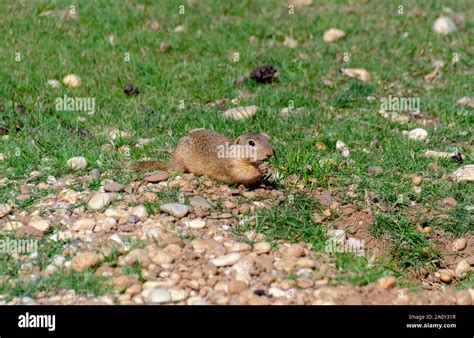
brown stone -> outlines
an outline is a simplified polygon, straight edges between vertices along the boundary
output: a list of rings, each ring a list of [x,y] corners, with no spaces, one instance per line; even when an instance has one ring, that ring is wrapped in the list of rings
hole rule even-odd
[[[168,180],[169,176],[169,173],[162,171],[157,171],[149,174],[145,175],[144,180],[149,183],[156,183]]]
[[[100,261],[100,259],[98,255],[92,252],[86,252],[76,256],[72,259],[71,266],[72,269],[77,272],[81,272],[86,269],[98,265]]]
[[[382,292],[385,291],[392,289],[396,282],[396,279],[392,277],[382,277],[377,280],[377,290]]]
[[[244,282],[240,281],[230,281],[228,284],[228,294],[231,295],[239,294],[243,291],[247,289],[247,285]]]
[[[444,199],[441,202],[442,205],[447,207],[452,208],[456,206],[457,206],[458,203],[455,198],[449,197]]]

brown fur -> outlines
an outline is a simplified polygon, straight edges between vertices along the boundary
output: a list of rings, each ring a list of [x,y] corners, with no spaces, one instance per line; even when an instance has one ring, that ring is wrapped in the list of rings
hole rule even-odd
[[[173,154],[171,161],[168,163],[161,161],[153,160],[139,161],[132,163],[131,168],[136,171],[146,171],[154,169],[165,169],[173,171],[191,172],[197,175],[206,175],[215,179],[231,183],[237,183],[248,185],[256,182],[264,173],[258,168],[263,161],[274,155],[271,146],[267,137],[260,134],[243,134],[234,141],[215,131],[206,129],[201,129],[181,138]],[[226,145],[237,145],[246,146],[251,150],[256,152],[256,157],[243,156],[237,157],[219,157],[219,148]],[[253,149],[249,143],[255,144]]]

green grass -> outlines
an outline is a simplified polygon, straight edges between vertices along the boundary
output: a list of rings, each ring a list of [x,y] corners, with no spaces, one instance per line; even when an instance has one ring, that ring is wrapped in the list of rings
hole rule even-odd
[[[43,292],[50,295],[60,290],[67,290],[74,289],[77,293],[86,295],[88,294],[101,295],[111,291],[111,288],[106,285],[106,278],[94,274],[94,269],[88,269],[80,273],[66,270],[60,270],[48,276],[43,276],[34,271],[22,268],[22,264],[26,263],[31,265],[31,267],[43,270],[53,261],[54,256],[59,255],[69,243],[60,241],[56,242],[51,240],[49,235],[37,241],[37,249],[35,257],[30,257],[30,252],[18,252],[19,258],[14,258],[10,252],[0,252],[0,275],[2,278],[0,281],[0,294],[8,295],[8,297],[23,297],[21,296],[35,297],[38,293]],[[0,240],[4,241],[23,240],[33,241],[32,239],[7,236],[1,235]],[[35,273],[36,278],[32,281],[28,276]],[[67,259],[72,257],[66,256]]]
[[[374,223],[371,229],[375,237],[380,237],[382,234],[388,237],[389,245],[393,258],[399,262],[400,267],[412,267],[421,264],[431,264],[439,258],[439,253],[432,245],[429,241],[426,235],[417,230],[408,219],[397,215],[383,214],[376,214]]]
[[[4,282],[0,283],[0,293],[15,297],[35,297],[38,293],[43,292],[52,294],[60,290],[74,290],[79,294],[87,295],[91,294],[96,295],[103,295],[111,292],[111,288],[107,286],[105,277],[94,275],[93,271],[88,270],[80,273],[69,271],[64,271],[58,272],[48,277],[44,277],[34,281],[27,281],[20,279],[16,280],[13,287],[7,283]]]
[[[375,281],[381,277],[388,275],[399,277],[401,274],[396,272],[393,265],[387,264],[368,264],[367,259],[356,255],[352,253],[337,253],[335,256],[335,263],[339,273],[331,283],[337,284],[350,283],[356,285],[365,285]]]
[[[288,240],[293,242],[304,241],[312,244],[315,249],[322,250],[325,244],[325,236],[321,225],[316,225],[313,220],[313,213],[317,210],[319,206],[312,198],[305,196],[301,196],[295,195],[292,203],[283,205],[283,206],[262,211],[257,217],[255,229],[258,233],[264,233],[271,241],[284,240]]]
[[[9,0],[0,5],[0,62],[5,70],[0,73],[0,123],[10,129],[8,140],[0,140],[0,152],[8,158],[0,163],[0,178],[11,180],[0,186],[0,202],[16,198],[23,180],[33,171],[41,172],[31,183],[45,182],[47,176],[82,175],[96,169],[124,185],[134,177],[122,169],[128,161],[145,157],[166,158],[179,138],[193,128],[209,127],[234,138],[244,132],[264,132],[271,135],[276,157],[271,160],[283,179],[296,173],[309,188],[332,186],[343,187],[356,183],[361,197],[367,189],[382,205],[375,219],[374,235],[388,239],[398,248],[394,251],[395,263],[402,268],[429,263],[438,256],[425,236],[414,231],[419,220],[408,216],[412,201],[431,211],[445,212],[439,203],[443,198],[454,197],[459,203],[443,220],[428,218],[433,227],[446,230],[454,236],[469,234],[474,230],[472,213],[463,208],[474,203],[474,185],[454,183],[443,177],[461,165],[451,160],[435,160],[422,157],[423,150],[460,151],[465,155],[465,164],[473,163],[473,110],[455,105],[457,98],[472,95],[473,39],[472,5],[469,0],[445,1],[357,1],[358,13],[341,14],[346,0],[324,1],[289,15],[284,1],[198,1],[187,4],[184,16],[177,13],[182,1],[82,1],[77,3],[78,20],[61,21],[59,15],[38,16],[45,11],[63,11],[72,4],[67,1],[17,3]],[[303,194],[294,205],[287,204],[260,214],[257,228],[273,240],[308,241],[320,249],[324,243],[322,227],[312,223],[311,214],[319,207]],[[429,132],[429,144],[409,140],[400,133],[418,126],[415,122],[404,125],[385,119],[378,114],[380,99],[389,96],[420,97],[422,114],[435,117],[435,124],[423,127]],[[223,119],[220,110],[206,105],[214,100],[239,98],[242,91],[254,95],[240,100],[239,105],[256,104],[260,109],[254,118],[236,122]],[[269,85],[259,85],[249,80],[238,87],[233,85],[233,80],[263,63],[272,63],[279,71],[279,81]],[[465,23],[453,35],[437,36],[430,27],[446,7],[465,16]],[[90,97],[96,100],[96,114],[55,110],[55,99],[66,94],[71,97]],[[82,87],[51,89],[46,84],[48,79],[61,79],[68,73],[77,73],[82,79]],[[364,67],[371,72],[372,79],[368,84],[344,77],[339,69]],[[347,37],[334,44],[325,44],[322,39],[323,32],[333,26],[347,31]],[[131,135],[115,141],[111,152],[102,151],[100,147],[108,142],[106,128],[117,128]],[[75,172],[65,165],[69,157],[83,155],[89,162],[87,170]],[[446,61],[441,77],[431,85],[423,77],[432,71],[434,60]],[[298,116],[283,118],[277,113],[291,101],[306,112]],[[414,173],[432,180],[421,184],[422,194],[414,194],[411,177]],[[343,140],[351,150],[349,164],[335,147],[336,140]],[[128,81],[140,90],[139,96],[127,97],[122,91]],[[38,191],[31,199],[15,203],[16,210],[27,208],[42,195]],[[281,45],[286,35],[300,41],[297,50]],[[367,168],[375,164],[385,169],[381,175],[367,176]],[[175,201],[177,190],[157,196],[160,202]],[[157,20],[162,26],[161,33],[145,28],[150,20]],[[165,53],[157,52],[162,41],[168,41],[172,47]],[[153,138],[152,142],[140,148],[135,146],[139,138]],[[438,162],[441,171],[435,173],[426,167],[431,162]],[[102,177],[88,183],[90,189],[98,188]],[[130,157],[118,150],[123,145],[130,146]],[[174,33],[174,27],[184,24],[186,33]],[[329,147],[322,151],[315,149],[318,140]],[[256,46],[248,42],[251,35],[259,38]],[[459,63],[451,63],[454,52],[460,55]],[[240,60],[235,63],[229,56],[239,52]],[[398,5],[404,5],[404,15],[397,15]],[[151,212],[159,206],[148,202],[147,209]],[[112,33],[116,39],[113,46],[107,41]],[[124,62],[124,53],[130,53],[130,62]],[[356,202],[340,194],[345,203]],[[342,59],[345,52],[350,54],[349,62]],[[26,112],[19,111],[17,105],[24,105]],[[21,61],[15,61],[16,53],[21,53]],[[377,97],[376,101],[368,101],[367,96]],[[82,183],[73,187],[83,191]],[[353,282],[367,281],[358,277]]]
[[[128,276],[133,275],[138,275],[140,280],[144,281],[143,280],[142,275],[142,269],[140,263],[136,262],[131,265],[128,265],[124,267],[124,274]]]

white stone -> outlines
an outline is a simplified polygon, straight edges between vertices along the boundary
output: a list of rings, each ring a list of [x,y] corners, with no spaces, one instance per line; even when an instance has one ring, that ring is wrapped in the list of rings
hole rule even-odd
[[[150,251],[149,256],[150,260],[154,263],[158,265],[167,264],[171,264],[174,260],[174,259],[173,255],[165,251],[161,250],[155,250],[151,252]]]
[[[355,78],[364,82],[370,81],[371,76],[369,72],[365,69],[359,68],[342,68],[341,71],[343,75],[353,78]]]
[[[456,102],[458,106],[466,106],[472,108],[474,108],[474,98],[472,97],[465,96],[457,100],[457,102]]]
[[[169,290],[171,297],[171,301],[176,302],[182,301],[186,299],[187,297],[187,293],[185,289],[180,289],[178,290],[172,289]]]
[[[3,226],[2,230],[6,232],[12,231],[16,231],[18,229],[23,226],[23,223],[16,221],[10,221],[12,222],[8,222]]]
[[[249,106],[232,108],[227,110],[223,113],[224,117],[229,118],[231,118],[235,120],[242,120],[250,117],[255,115],[258,109],[256,105],[253,105]]]
[[[428,136],[428,132],[425,130],[421,128],[417,128],[412,130],[407,134],[408,136],[408,138],[419,141],[421,141],[425,140]]]
[[[448,17],[444,16],[439,18],[434,22],[432,29],[437,33],[443,35],[447,35],[447,34],[455,32],[457,28],[453,21]]]
[[[125,244],[125,242],[122,238],[118,233],[116,233],[114,234],[109,237],[109,241],[110,240],[116,243],[121,245]]]
[[[64,85],[71,88],[76,88],[80,86],[81,84],[81,80],[79,76],[74,74],[69,74],[64,77],[63,80]]]
[[[52,263],[56,266],[60,268],[64,266],[65,261],[65,257],[61,255],[57,255],[55,256],[54,257]]]
[[[339,150],[344,150],[342,149],[347,148],[347,146],[343,141],[339,140],[336,143],[336,149]]]
[[[60,81],[59,81],[55,79],[50,79],[52,80],[48,80],[47,83],[50,87],[55,88],[59,88],[61,85]]]
[[[324,42],[329,43],[331,43],[343,38],[346,36],[346,33],[342,30],[334,28],[331,28],[324,33],[323,38]]]
[[[38,219],[40,220],[31,221],[28,225],[42,232],[45,232],[49,230],[51,225],[49,221],[48,220]]]
[[[263,254],[269,252],[271,252],[270,251],[272,247],[270,243],[266,242],[259,242],[255,244],[253,248],[254,252],[258,254]]]
[[[465,249],[467,245],[467,241],[466,238],[459,238],[455,240],[452,245],[452,248],[454,252],[459,251],[461,251]]]
[[[95,220],[91,218],[82,218],[74,222],[72,230],[77,231],[84,229],[88,230],[92,230],[93,229],[95,224]]]
[[[185,222],[185,226],[188,227],[192,229],[202,229],[206,226],[206,222],[204,220],[200,219],[192,219],[194,220],[187,221]]]
[[[110,208],[104,212],[105,215],[109,217],[122,218],[127,218],[129,215],[128,211],[120,209]]]
[[[252,250],[252,246],[250,244],[242,242],[225,242],[224,245],[225,249],[226,247],[227,252],[241,252],[250,251]],[[221,240],[217,238],[220,236],[217,236],[213,238],[218,241]]]
[[[473,182],[474,180],[474,164],[469,164],[457,169],[453,173],[449,175],[450,179],[454,181],[459,183],[468,182]]]
[[[302,268],[298,270],[297,269],[296,275],[301,278],[308,278],[313,272],[313,270],[308,268]]]
[[[47,183],[52,185],[56,183],[57,181],[57,179],[53,176],[48,176],[47,179]]]
[[[170,294],[167,290],[163,289],[158,288],[154,289],[145,289],[141,294],[141,295],[146,303],[158,304],[170,302],[171,300],[171,296]]]
[[[87,205],[89,209],[94,210],[100,210],[105,207],[107,206],[113,201],[114,195],[109,193],[102,193],[98,192],[100,193],[95,193],[94,195],[89,201]]]
[[[141,221],[145,221],[148,217],[149,216],[147,210],[145,206],[141,205],[140,205],[133,208],[132,209],[130,213],[132,215],[134,215],[138,217]]]
[[[59,271],[59,268],[56,266],[52,264],[49,264],[43,271],[43,272],[46,276],[50,276]]]
[[[288,296],[288,292],[283,290],[279,288],[273,287],[272,287],[268,290],[268,294],[276,298],[282,297],[287,298]]]
[[[114,128],[110,130],[108,134],[109,139],[113,141],[114,140],[122,138],[126,138],[131,136],[131,134],[127,132],[119,130],[119,129]]]
[[[430,158],[440,159],[445,158],[450,158],[457,155],[457,153],[455,152],[442,152],[431,150],[427,150],[424,152],[424,156]],[[462,154],[461,157],[463,157]]]
[[[185,31],[186,30],[185,26],[181,25],[180,25],[176,27],[175,26],[174,32],[179,33],[181,33]]]
[[[236,263],[240,260],[241,256],[239,253],[230,253],[226,255],[210,260],[212,264],[218,267],[223,266],[228,266],[232,265]]]
[[[168,203],[160,206],[160,210],[167,213],[172,215],[177,218],[181,218],[185,216],[186,216],[189,211],[188,207],[186,205],[178,203]]]
[[[465,258],[457,264],[455,271],[456,275],[462,278],[464,278],[471,269],[470,265]]]
[[[343,157],[348,157],[350,155],[350,151],[348,147],[343,141],[339,140],[336,143],[336,149],[340,151]]]
[[[92,252],[87,252],[76,255],[72,260],[71,265],[72,269],[77,272],[81,272],[86,269],[95,266],[100,263],[100,257],[96,254]]]
[[[67,165],[71,168],[73,169],[80,170],[85,169],[87,166],[87,161],[84,157],[80,156],[75,157],[71,158],[67,161]]]

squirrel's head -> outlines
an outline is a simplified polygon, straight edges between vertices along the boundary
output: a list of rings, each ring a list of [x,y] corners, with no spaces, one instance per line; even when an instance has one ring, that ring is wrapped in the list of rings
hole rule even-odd
[[[245,151],[245,159],[253,163],[260,163],[264,161],[273,156],[273,151],[271,146],[269,142],[269,137],[265,135],[261,134],[249,133],[240,135],[235,141],[235,144],[241,146]]]

